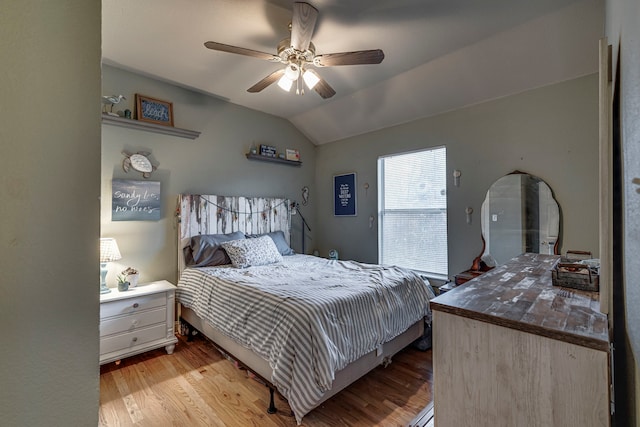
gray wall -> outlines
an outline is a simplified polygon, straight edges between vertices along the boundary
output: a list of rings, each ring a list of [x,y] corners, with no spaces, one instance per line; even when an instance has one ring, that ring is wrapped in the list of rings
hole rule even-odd
[[[100,26],[101,2],[93,0],[63,0],[52,2],[26,0],[17,2],[2,1],[0,20],[0,176],[0,319],[2,343],[0,347],[0,423],[4,426],[95,426],[98,422],[99,377],[98,359],[99,265],[98,261],[100,166]]]
[[[584,77],[515,95],[318,147],[316,170],[318,233],[317,247],[324,255],[331,248],[336,248],[342,258],[355,259],[365,262],[377,262],[377,220],[372,229],[368,227],[370,214],[377,218],[377,158],[382,155],[444,145],[447,149],[449,256],[449,277],[470,267],[473,259],[481,252],[480,211],[482,202],[490,185],[500,177],[515,170],[524,171],[544,179],[553,191],[561,209],[562,223],[561,250],[575,249],[592,251],[598,257],[598,96],[597,75]],[[332,209],[332,175],[346,172],[357,172],[358,215],[354,217],[334,217]],[[460,187],[454,187],[452,173],[456,168],[462,172]],[[474,209],[471,226],[466,223],[465,209],[468,205]],[[368,191],[362,186],[369,183]]]
[[[640,354],[640,292],[639,274],[640,270],[640,220],[638,214],[640,210],[640,197],[638,193],[640,174],[640,122],[638,115],[640,108],[640,28],[640,3],[636,0],[608,0],[606,4],[607,15],[606,26],[606,34],[613,53],[614,79],[619,82],[620,122],[620,136],[622,147],[622,163],[620,195],[623,199],[623,231],[621,271],[614,286],[614,337],[616,352],[616,396],[620,425],[640,426],[640,382],[638,377]]]
[[[116,275],[129,265],[139,269],[142,281],[165,279],[175,283],[177,272],[175,215],[177,195],[181,193],[260,196],[282,196],[301,201],[301,188],[306,185],[314,195],[315,189],[314,182],[315,146],[286,120],[232,104],[225,101],[110,66],[103,66],[102,94],[122,94],[128,99],[115,106],[114,111],[134,108],[134,94],[138,93],[173,102],[175,127],[201,131],[199,138],[192,140],[106,125],[102,126],[101,236],[116,238],[123,258],[111,264],[107,279],[108,286],[115,286]],[[132,170],[127,173],[122,170],[123,150],[151,152],[151,159],[160,165],[148,180],[161,181],[162,203],[162,216],[160,221],[111,221],[111,179],[143,180],[141,174]],[[247,160],[245,156],[253,142],[274,145],[280,150],[295,148],[300,151],[302,166],[298,167]],[[294,216],[292,222],[292,246],[296,251],[301,252],[301,222]],[[306,219],[312,223],[315,219],[313,201],[301,208]]]

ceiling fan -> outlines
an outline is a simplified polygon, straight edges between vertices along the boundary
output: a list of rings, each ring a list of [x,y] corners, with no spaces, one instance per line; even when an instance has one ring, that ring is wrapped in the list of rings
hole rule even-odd
[[[304,94],[303,80],[309,89],[314,89],[322,98],[326,99],[335,95],[336,91],[309,66],[325,67],[345,65],[378,64],[385,58],[382,50],[378,49],[316,55],[316,50],[311,40],[318,14],[317,9],[305,2],[294,2],[292,21],[290,25],[291,36],[278,42],[277,55],[210,41],[203,43],[206,47],[213,50],[244,55],[273,62],[285,64],[285,67],[272,73],[251,87],[246,91],[256,93],[261,91],[276,81],[283,90],[289,91],[295,82],[297,94]]]

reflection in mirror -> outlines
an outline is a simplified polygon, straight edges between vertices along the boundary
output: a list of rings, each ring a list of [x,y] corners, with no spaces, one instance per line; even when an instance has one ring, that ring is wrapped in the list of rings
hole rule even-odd
[[[515,172],[499,179],[489,188],[481,210],[481,228],[485,246],[481,259],[488,267],[502,264],[514,257],[526,252],[531,252],[547,254],[558,254],[558,246],[560,223],[559,207],[548,185],[540,178],[522,172]]]

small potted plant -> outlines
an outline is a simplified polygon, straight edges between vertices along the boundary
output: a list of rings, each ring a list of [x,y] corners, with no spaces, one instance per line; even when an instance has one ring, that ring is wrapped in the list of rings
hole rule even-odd
[[[139,277],[139,273],[136,268],[129,267],[128,268],[122,271],[121,273],[126,279],[129,283],[129,287],[132,288],[136,287],[138,282]]]
[[[117,286],[119,291],[127,291],[129,288],[130,283],[126,280],[128,276],[124,275],[118,275],[117,278]]]

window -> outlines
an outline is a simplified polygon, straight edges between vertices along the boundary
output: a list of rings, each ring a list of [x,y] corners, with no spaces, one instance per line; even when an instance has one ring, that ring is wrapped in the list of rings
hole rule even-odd
[[[446,171],[446,147],[439,147],[431,149],[382,157],[378,158],[378,217],[379,263],[384,264],[392,264],[419,271],[430,277],[437,278],[446,278],[448,274],[447,219]]]

